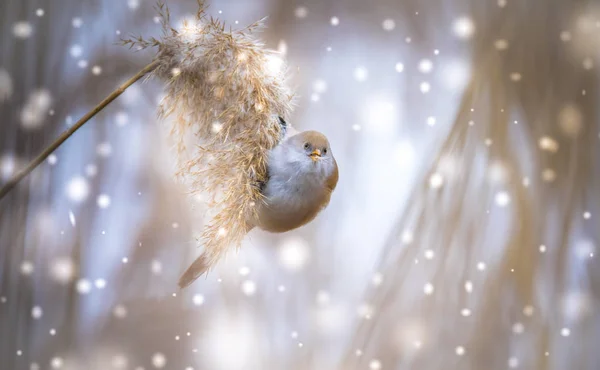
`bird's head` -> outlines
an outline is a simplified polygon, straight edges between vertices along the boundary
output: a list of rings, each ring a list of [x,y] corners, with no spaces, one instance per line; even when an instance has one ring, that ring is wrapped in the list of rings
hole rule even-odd
[[[291,161],[298,163],[303,167],[318,171],[323,171],[327,173],[333,170],[335,163],[329,142],[326,137],[322,133],[315,131],[306,131],[295,135],[288,139],[289,147],[289,153]]]

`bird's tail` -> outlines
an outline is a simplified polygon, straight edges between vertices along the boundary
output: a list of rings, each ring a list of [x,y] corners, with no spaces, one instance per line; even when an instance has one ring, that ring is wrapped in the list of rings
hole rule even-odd
[[[211,265],[208,257],[206,251],[199,256],[181,276],[179,280],[178,285],[181,289],[185,288],[191,284],[199,277],[203,274],[206,273]]]

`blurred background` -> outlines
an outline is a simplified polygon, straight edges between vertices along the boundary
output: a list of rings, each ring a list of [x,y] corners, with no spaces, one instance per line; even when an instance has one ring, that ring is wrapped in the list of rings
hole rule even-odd
[[[299,99],[294,115],[286,118],[299,129],[318,129],[329,137],[340,168],[340,181],[329,207],[310,225],[279,236],[253,230],[238,253],[232,251],[209,276],[181,292],[175,285],[180,274],[199,252],[194,238],[200,226],[190,221],[188,201],[173,179],[163,135],[155,114],[162,87],[155,81],[139,82],[81,129],[0,202],[0,370],[17,369],[303,369],[597,369],[600,362],[600,318],[598,308],[600,269],[595,249],[599,241],[598,212],[600,170],[598,101],[600,34],[600,4],[581,0],[371,0],[212,0],[207,12],[238,29],[268,15],[265,44],[285,55]],[[134,52],[116,44],[122,36],[160,34],[153,0],[0,0],[0,185],[105,96],[152,60],[152,51]],[[195,0],[168,1],[174,22],[197,12]]]

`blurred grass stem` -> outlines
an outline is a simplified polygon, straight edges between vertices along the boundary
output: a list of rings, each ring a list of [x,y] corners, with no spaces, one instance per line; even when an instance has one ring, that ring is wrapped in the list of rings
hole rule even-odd
[[[135,75],[115,90],[71,127],[64,132],[51,144],[45,149],[23,169],[16,174],[5,184],[0,189],[0,201],[4,198],[17,184],[40,164],[63,143],[80,128],[98,113],[102,110],[118,97],[128,88],[150,72],[159,66],[159,61],[154,61],[142,69]]]

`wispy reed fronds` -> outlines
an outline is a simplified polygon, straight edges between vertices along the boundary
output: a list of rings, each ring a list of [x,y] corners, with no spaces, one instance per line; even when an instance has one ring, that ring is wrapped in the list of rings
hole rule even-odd
[[[206,250],[209,263],[213,264],[230,245],[238,245],[248,230],[245,220],[255,212],[254,206],[261,196],[259,184],[267,178],[266,162],[268,151],[279,142],[282,133],[278,117],[287,117],[291,111],[292,95],[285,82],[286,72],[283,61],[274,52],[267,49],[253,34],[264,26],[262,20],[241,30],[228,30],[223,22],[206,16],[204,2],[198,1],[199,9],[194,19],[183,21],[181,26],[176,28],[171,25],[169,10],[162,2],[157,5],[163,32],[161,39],[140,37],[124,40],[124,44],[137,49],[157,47],[158,51],[155,61],[159,64],[151,74],[166,82],[166,95],[159,106],[159,114],[167,123],[176,149],[178,178],[188,187],[190,195],[209,194],[211,219],[201,234],[201,241]]]

